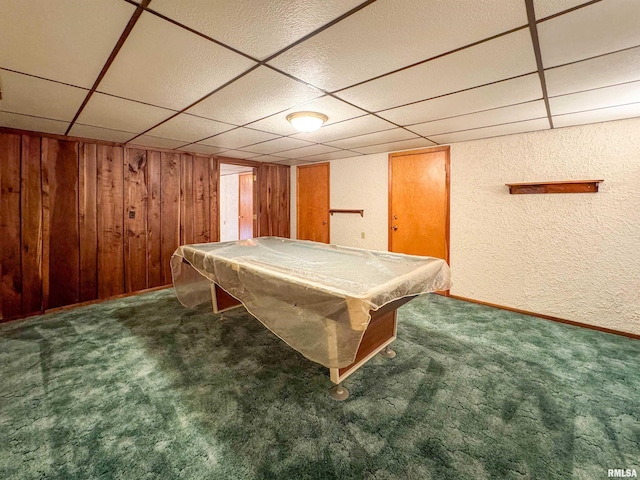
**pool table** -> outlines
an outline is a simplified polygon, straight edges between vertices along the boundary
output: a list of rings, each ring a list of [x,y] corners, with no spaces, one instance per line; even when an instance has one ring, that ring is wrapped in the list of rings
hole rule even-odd
[[[388,347],[396,339],[397,323],[397,308],[418,295],[429,292],[447,290],[450,286],[449,268],[445,261],[437,258],[406,255],[273,237],[262,237],[236,242],[222,242],[180,246],[171,259],[174,285],[178,299],[186,307],[212,300],[214,312],[218,313],[242,305],[276,335],[307,358],[329,368],[331,381],[337,385],[331,390],[332,397],[342,400],[349,394],[341,382],[378,353],[392,358],[396,354]]]

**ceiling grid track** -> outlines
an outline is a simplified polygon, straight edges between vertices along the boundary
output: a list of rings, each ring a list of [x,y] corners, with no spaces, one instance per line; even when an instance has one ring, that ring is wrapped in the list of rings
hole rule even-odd
[[[553,122],[547,89],[546,81],[540,46],[534,7],[534,0],[525,0],[527,15],[529,23],[529,27],[539,76],[544,102],[550,127],[552,130],[554,127]]]
[[[260,157],[258,161],[288,160],[295,163],[414,148],[640,116],[640,76],[633,68],[640,52],[640,36],[632,21],[640,12],[636,2],[589,0],[554,2],[528,0],[491,6],[469,0],[428,6],[417,0],[329,0],[321,7],[302,10],[287,3],[268,0],[259,6],[248,0],[237,0],[237,6],[196,1],[187,10],[167,0],[126,0],[107,5],[61,3],[59,10],[26,3],[9,8],[0,23],[0,40],[8,46],[0,65],[5,96],[0,103],[0,126],[92,138],[121,145],[135,142],[139,145],[213,155]],[[295,133],[284,117],[301,109],[328,113],[329,121],[319,133]],[[27,42],[25,18],[40,21],[42,34]]]
[[[367,0],[344,14],[301,38],[262,61],[258,60],[223,43],[201,34],[199,35],[223,47],[240,54],[257,63],[246,71],[231,80],[165,120],[153,126],[124,143],[128,143],[165,123],[180,114],[185,112],[193,107],[252,71],[261,66],[271,67],[265,63],[280,55],[286,51],[314,36],[378,0]],[[175,21],[170,22],[189,31],[193,30]],[[150,9],[147,10],[151,13],[157,15],[161,18],[166,19],[165,17]],[[217,135],[213,135],[188,144],[197,143]],[[306,85],[309,84],[290,75],[291,78]],[[248,124],[238,125],[238,129]],[[253,120],[251,123],[260,120]],[[151,1],[147,0],[147,5]]]
[[[114,48],[109,56],[102,69],[89,92],[66,130],[65,135],[68,135],[80,115],[86,106],[95,91],[107,72],[140,17],[144,9],[152,0],[143,0],[139,6],[137,6]]]

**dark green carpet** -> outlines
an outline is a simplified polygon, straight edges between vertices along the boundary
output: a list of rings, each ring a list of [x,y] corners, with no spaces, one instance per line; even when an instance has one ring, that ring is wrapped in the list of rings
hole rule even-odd
[[[342,404],[328,397],[328,372],[290,349],[242,310],[214,317],[208,304],[192,310],[181,307],[170,289],[0,326],[0,478],[77,479],[95,478],[274,479],[485,479],[606,479],[608,468],[636,468],[640,473],[640,342],[431,295],[415,300],[401,309],[396,360],[376,358],[345,382],[352,396]]]

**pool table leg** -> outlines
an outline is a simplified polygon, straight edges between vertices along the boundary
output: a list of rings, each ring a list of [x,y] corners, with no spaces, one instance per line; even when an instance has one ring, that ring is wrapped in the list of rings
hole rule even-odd
[[[379,352],[381,356],[385,357],[386,358],[392,359],[396,357],[396,352],[387,345],[384,349]]]
[[[214,313],[221,313],[228,310],[239,307],[242,303],[223,289],[216,284],[212,282],[211,287],[212,304]]]
[[[348,398],[349,396],[349,390],[340,383],[330,389],[329,391],[332,398],[338,401],[342,401]]]
[[[413,299],[417,295],[412,295],[395,300],[374,311],[370,311],[371,319],[362,339],[357,353],[354,362],[346,367],[340,368],[330,368],[330,380],[337,385],[331,389],[346,389],[341,385],[343,380],[356,371],[375,355],[379,353],[387,358],[394,358],[397,353],[388,346],[396,339],[397,331],[397,309],[401,306]],[[333,354],[338,348],[334,346]]]
[[[330,368],[330,380],[339,387],[343,380],[356,371],[375,355],[384,351],[394,352],[388,346],[396,339],[397,323],[397,310],[392,310],[379,313],[372,311],[372,317],[369,325],[364,334],[354,362],[346,367],[340,368]]]

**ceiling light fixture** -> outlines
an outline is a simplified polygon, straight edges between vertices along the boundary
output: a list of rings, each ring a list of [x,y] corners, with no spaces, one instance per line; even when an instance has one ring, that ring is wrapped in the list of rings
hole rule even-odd
[[[311,132],[319,129],[328,119],[326,115],[316,112],[305,111],[303,112],[296,112],[289,114],[286,118],[293,126],[297,130],[303,132]]]

